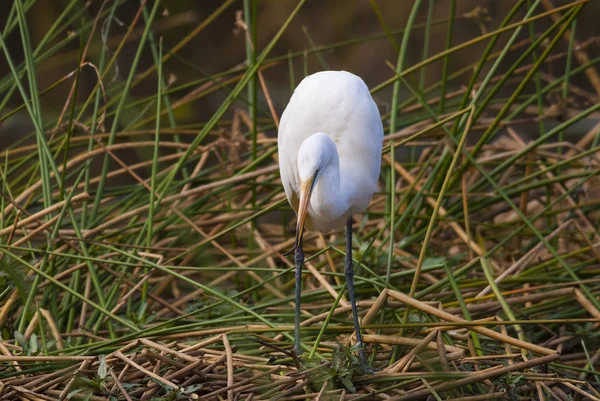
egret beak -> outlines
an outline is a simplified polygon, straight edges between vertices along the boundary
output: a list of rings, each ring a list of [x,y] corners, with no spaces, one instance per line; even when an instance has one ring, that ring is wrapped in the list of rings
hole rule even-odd
[[[301,183],[301,187],[299,205],[297,215],[296,235],[294,249],[297,249],[302,238],[305,221],[308,210],[308,207],[313,189],[316,183],[316,179],[319,171],[317,170],[313,176],[309,179]]]

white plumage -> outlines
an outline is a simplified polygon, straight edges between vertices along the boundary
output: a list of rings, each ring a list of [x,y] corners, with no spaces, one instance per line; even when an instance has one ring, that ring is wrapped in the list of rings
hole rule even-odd
[[[383,130],[379,112],[364,81],[355,75],[344,71],[325,71],[308,76],[299,84],[281,118],[278,137],[280,174],[287,198],[297,214],[295,250],[295,277],[296,281],[294,342],[297,355],[302,353],[300,330],[300,309],[302,278],[302,267],[304,263],[302,240],[305,222],[318,231],[326,232],[346,226],[346,251],[345,274],[360,356],[364,358],[353,281],[352,242],[352,215],[366,209],[376,189],[380,170]]]
[[[301,178],[305,181],[310,177],[301,177],[301,171],[311,176],[316,168],[321,168],[309,203],[308,212],[312,228],[324,232],[343,227],[349,215],[365,210],[377,188],[380,170],[383,129],[378,109],[370,94],[368,87],[360,77],[346,71],[322,71],[306,77],[297,87],[281,118],[278,137],[280,174],[288,201],[297,210],[301,187]]]

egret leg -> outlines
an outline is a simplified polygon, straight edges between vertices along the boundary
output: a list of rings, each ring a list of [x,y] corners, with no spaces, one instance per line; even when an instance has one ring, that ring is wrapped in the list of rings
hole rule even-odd
[[[300,325],[300,304],[302,284],[302,270],[304,262],[304,256],[302,242],[302,238],[301,236],[295,250],[295,283],[296,281],[295,290],[295,315],[294,338],[295,342],[294,347],[295,352],[297,356],[301,355]]]
[[[359,347],[359,356],[364,360],[365,358],[362,337],[360,329],[355,294],[353,276],[354,278],[352,254],[352,217],[349,217],[347,222],[346,233],[346,249],[345,272],[346,284],[347,282],[348,295],[350,300],[352,311],[354,327],[356,333],[357,343]]]

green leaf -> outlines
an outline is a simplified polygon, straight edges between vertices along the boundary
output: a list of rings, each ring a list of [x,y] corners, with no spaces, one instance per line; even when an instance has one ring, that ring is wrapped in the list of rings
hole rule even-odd
[[[28,344],[26,340],[24,335],[20,332],[19,331],[15,331],[14,333],[14,337],[17,342],[24,350],[28,349]]]
[[[26,275],[24,269],[17,267],[13,267],[9,266],[4,259],[5,258],[0,258],[0,273],[7,275],[14,285],[18,290],[19,295],[24,302],[26,296],[29,292],[30,285],[27,284]]]
[[[348,378],[344,377],[339,377],[339,379],[344,386],[347,390],[354,393],[356,390],[352,383]]]
[[[446,257],[429,257],[424,259],[423,264],[423,268],[434,267],[443,267],[446,262]]]
[[[99,358],[99,364],[98,373],[97,373],[100,378],[104,380],[107,376],[108,374],[108,370],[106,362],[105,355],[100,355]]]
[[[69,399],[70,399],[77,394],[83,391],[83,389],[82,388],[78,388],[73,390],[68,393],[66,398]]]
[[[36,354],[38,351],[38,346],[37,335],[34,333],[33,333],[30,338],[29,343],[29,348],[31,352],[31,354]]]

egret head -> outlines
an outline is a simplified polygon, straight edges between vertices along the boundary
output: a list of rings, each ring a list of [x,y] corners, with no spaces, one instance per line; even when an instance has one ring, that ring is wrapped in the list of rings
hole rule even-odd
[[[301,240],[306,216],[312,192],[320,176],[331,163],[339,163],[338,152],[334,141],[326,134],[321,132],[317,132],[303,141],[299,149],[297,162],[300,181],[299,205],[297,213],[296,242],[296,247]]]

